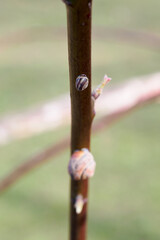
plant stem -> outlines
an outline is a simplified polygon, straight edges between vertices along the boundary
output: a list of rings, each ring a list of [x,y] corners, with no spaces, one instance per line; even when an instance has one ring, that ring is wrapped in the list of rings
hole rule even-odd
[[[125,85],[116,90],[111,90],[114,97],[115,98],[107,99],[112,105],[114,102],[113,108],[114,111],[109,112],[104,116],[99,119],[93,126],[93,133],[99,133],[106,128],[113,124],[126,115],[137,108],[156,101],[160,98],[160,81],[159,83],[160,74],[148,75],[148,81],[144,81],[144,77],[142,77],[130,82],[126,89]],[[45,163],[56,156],[61,153],[67,148],[69,147],[70,139],[68,136],[55,144],[43,150],[34,156],[28,159],[14,169],[6,176],[0,180],[0,194],[1,194],[10,187],[32,170],[37,167]],[[125,103],[125,107],[120,105],[116,108],[114,107],[117,103],[117,96],[121,96],[124,92],[133,91],[133,85],[135,90],[135,94],[132,96],[132,104],[124,98]],[[136,89],[139,88],[140,96],[136,94]],[[142,84],[140,89],[139,84],[140,83]],[[153,78],[155,80],[153,83]],[[135,81],[138,83],[136,85]],[[130,99],[130,95],[128,99]],[[113,101],[112,104],[111,100]]]
[[[91,10],[92,0],[72,0],[70,1],[66,1],[67,11],[68,40],[69,62],[70,82],[71,104],[72,127],[71,128],[71,154],[78,149],[85,148],[90,149],[90,139],[92,118],[91,99]],[[86,199],[88,194],[88,180],[81,180],[79,181],[71,180],[70,213],[70,240],[85,240],[86,238],[87,207],[87,203],[85,204],[81,213],[77,214],[74,207],[74,202],[77,195],[80,194]],[[76,79],[80,74],[84,74],[88,77],[89,81],[89,86],[83,91],[78,91],[75,87],[75,83]]]

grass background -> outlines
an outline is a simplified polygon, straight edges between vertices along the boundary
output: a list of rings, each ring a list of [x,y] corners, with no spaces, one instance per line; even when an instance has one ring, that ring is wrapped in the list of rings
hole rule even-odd
[[[92,137],[92,151],[97,162],[96,176],[90,181],[90,193],[88,235],[88,240],[160,240],[159,224],[160,220],[160,129],[160,113],[158,105],[150,105],[135,112],[108,129]],[[34,0],[5,0],[0,3],[0,103],[0,116],[14,112],[24,110],[30,107],[49,100],[69,90],[67,45],[65,32],[66,24],[66,14],[64,5],[61,1],[53,0],[40,1]],[[35,240],[68,239],[69,178],[66,170],[69,157],[69,149],[52,161],[30,173],[0,197],[0,239],[7,240]],[[92,47],[93,84],[98,84],[105,72],[114,79],[112,84],[116,84],[130,77],[152,73],[160,70],[160,53],[152,48],[136,44],[120,42],[116,39],[112,41],[102,37],[94,37]],[[96,29],[102,28],[107,37],[107,28],[117,28],[149,32],[160,35],[159,23],[160,19],[159,13],[160,5],[160,0],[146,1],[131,0],[113,1],[100,0],[93,2],[93,36],[96,36]],[[28,157],[67,135],[71,131],[68,127],[20,141],[15,141],[5,146],[0,146],[0,178]],[[44,32],[40,29],[50,28],[48,36],[44,36]],[[35,37],[34,33],[38,28],[39,33]]]

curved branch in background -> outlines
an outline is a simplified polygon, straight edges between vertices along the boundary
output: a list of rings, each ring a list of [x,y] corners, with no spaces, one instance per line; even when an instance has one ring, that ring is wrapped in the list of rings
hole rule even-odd
[[[137,94],[132,94],[131,100],[127,101],[127,97],[122,100],[121,98],[121,101],[125,103],[120,105],[119,104],[118,108],[114,108],[114,111],[111,112],[102,117],[97,121],[95,123],[93,126],[93,133],[98,133],[104,129],[105,128],[107,128],[112,124],[117,121],[122,117],[136,108],[139,107],[156,100],[160,97],[160,78],[158,82],[153,81],[150,85],[145,85],[148,86],[147,91],[146,91],[145,86],[144,84],[143,88],[138,88],[139,93]],[[27,160],[15,169],[0,181],[0,194],[4,191],[6,190],[14,184],[29,172],[40,165],[45,163],[51,159],[52,157],[52,159],[69,147],[69,141],[70,143],[69,137],[68,137],[64,139],[44,150],[38,154]],[[119,88],[119,96],[125,95],[124,92],[124,88],[121,88],[121,91]],[[113,95],[112,102],[112,103],[116,103],[115,98]],[[130,87],[126,87],[126,88],[129,93],[132,92],[128,88]],[[132,86],[132,91],[133,89],[133,83],[130,89]],[[158,88],[158,84],[159,82],[159,86]]]
[[[44,150],[38,154],[30,158],[23,163],[15,169],[6,177],[0,182],[0,193],[2,192],[12,185],[19,179],[29,172],[33,169],[46,162],[52,157],[53,158],[55,157],[68,147],[70,141],[68,137],[61,140],[57,143]]]
[[[159,33],[148,31],[150,32],[143,31],[139,31],[128,29],[114,28],[104,27],[95,27],[94,25],[93,34],[93,39],[110,41],[133,44],[136,44],[136,46],[144,47],[149,48],[155,51],[159,50],[160,48],[160,37]],[[65,39],[66,35],[66,28],[63,27],[59,28],[42,26],[40,27],[34,27],[17,31],[7,35],[0,36],[0,47],[1,51],[4,50],[9,47],[17,46],[28,43],[39,41],[49,40],[50,41],[60,39]]]
[[[16,139],[21,139],[29,137],[40,133],[49,130],[53,130],[57,128],[68,124],[69,126],[71,120],[70,113],[70,105],[69,94],[66,94],[57,98],[42,104],[42,105],[34,107],[23,112],[3,117],[0,118],[0,145],[5,144]],[[141,99],[142,96],[147,95],[155,91],[159,91],[160,87],[160,72],[148,75],[134,78],[128,80],[118,87],[110,87],[103,91],[101,97],[96,100],[96,113],[102,116],[108,115],[120,108],[124,108],[130,105],[134,104],[134,101],[139,101],[136,99]]]

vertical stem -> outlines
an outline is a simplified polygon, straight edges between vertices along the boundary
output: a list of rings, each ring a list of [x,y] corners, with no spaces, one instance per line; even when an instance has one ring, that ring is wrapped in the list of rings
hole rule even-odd
[[[68,43],[69,59],[70,85],[71,101],[71,113],[72,117],[71,138],[71,154],[77,149],[86,148],[90,149],[90,139],[92,118],[91,101],[91,10],[92,0],[63,0],[66,3],[67,9]],[[86,238],[87,209],[87,203],[85,204],[81,213],[77,214],[74,207],[74,202],[77,195],[80,194],[86,199],[88,195],[88,180],[81,180],[79,181],[71,180],[71,185],[70,218],[70,240],[85,240]],[[75,83],[76,79],[80,74],[85,74],[89,79],[89,86],[83,91],[77,91],[75,87]]]

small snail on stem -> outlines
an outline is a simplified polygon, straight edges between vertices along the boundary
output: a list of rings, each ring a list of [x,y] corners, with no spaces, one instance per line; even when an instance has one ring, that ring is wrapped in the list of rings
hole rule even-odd
[[[76,83],[75,84],[76,88],[78,91],[82,91],[86,89],[88,87],[89,81],[89,80],[85,74],[83,74],[79,75],[76,79]]]
[[[85,148],[84,148],[80,150],[76,150],[75,153],[74,151],[70,159],[68,167],[68,171],[71,177],[75,180],[83,180],[91,177],[94,175],[96,164],[93,156],[89,150]]]

